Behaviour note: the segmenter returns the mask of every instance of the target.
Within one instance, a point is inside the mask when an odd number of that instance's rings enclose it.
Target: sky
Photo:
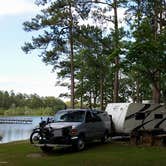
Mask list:
[[[25,42],[31,41],[33,33],[25,32],[23,29],[23,22],[28,21],[36,15],[40,11],[39,7],[34,4],[35,0],[0,0],[0,90],[6,91],[7,90],[8,92],[12,90],[16,93],[37,94],[40,96],[53,96],[58,97],[60,93],[65,93],[68,91],[67,88],[55,86],[57,80],[56,77],[56,73],[52,71],[52,66],[46,66],[37,55],[37,51],[30,54],[25,54],[21,49]],[[124,10],[119,11],[120,16],[123,16]]]
[[[32,34],[24,31],[22,23],[29,20],[33,17],[39,12],[39,8],[34,3],[35,0],[0,0],[0,90],[5,91],[9,91],[13,90],[16,93],[37,94],[40,96],[53,96],[58,97],[60,93],[65,93],[67,89],[57,86],[55,86],[56,82],[56,73],[52,71],[52,66],[46,66],[41,60],[35,52],[30,54],[26,54],[21,50],[21,46],[23,46],[25,42],[31,41]]]

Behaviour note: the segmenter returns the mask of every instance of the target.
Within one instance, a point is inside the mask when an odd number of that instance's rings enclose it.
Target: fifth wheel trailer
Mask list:
[[[109,103],[106,108],[106,112],[111,116],[112,120],[113,127],[112,130],[115,136],[116,135],[129,135],[131,140],[131,138],[135,138],[135,143],[142,142],[146,135],[147,136],[149,140],[149,137],[152,145],[155,140],[161,140],[166,142],[166,105],[158,104],[152,104],[132,103]]]

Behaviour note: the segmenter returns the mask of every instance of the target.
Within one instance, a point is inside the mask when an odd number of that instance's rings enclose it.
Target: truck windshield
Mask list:
[[[64,112],[60,112],[56,113],[54,118],[55,122],[80,122],[84,121],[85,117],[85,111],[62,111]]]

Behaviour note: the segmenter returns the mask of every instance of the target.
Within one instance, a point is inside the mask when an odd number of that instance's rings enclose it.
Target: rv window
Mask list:
[[[157,119],[162,119],[163,118],[163,114],[154,114],[154,118]]]
[[[135,120],[141,120],[145,119],[145,113],[136,113],[135,116]]]

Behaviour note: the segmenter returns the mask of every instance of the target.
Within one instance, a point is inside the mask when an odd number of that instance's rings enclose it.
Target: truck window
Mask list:
[[[93,113],[93,120],[94,122],[98,122],[102,120],[101,119],[97,114]]]
[[[93,120],[93,119],[91,115],[90,111],[87,111],[86,116],[86,122],[85,120],[86,123],[94,121]]]

